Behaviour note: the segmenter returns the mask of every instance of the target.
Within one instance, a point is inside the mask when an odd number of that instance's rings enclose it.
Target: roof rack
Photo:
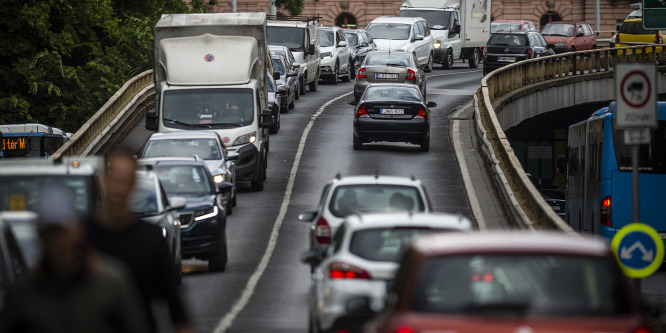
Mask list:
[[[318,15],[314,16],[289,16],[279,15],[275,14],[277,15],[267,15],[267,20],[288,21],[296,21],[305,22],[309,24],[311,22],[318,22],[314,24],[317,24],[320,20],[324,18]]]

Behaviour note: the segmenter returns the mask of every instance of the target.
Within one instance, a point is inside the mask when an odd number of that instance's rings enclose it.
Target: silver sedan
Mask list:
[[[426,78],[425,74],[412,53],[391,51],[372,51],[367,55],[358,72],[355,80],[354,91],[354,96],[357,101],[365,90],[368,85],[372,83],[402,83],[413,84],[419,87],[424,98],[426,97]]]

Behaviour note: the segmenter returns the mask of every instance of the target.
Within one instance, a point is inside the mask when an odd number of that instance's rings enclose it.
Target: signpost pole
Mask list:
[[[639,144],[635,144],[631,146],[632,162],[632,166],[633,200],[633,223],[640,223],[640,214],[639,187]],[[641,279],[639,278],[637,279],[633,279],[633,285],[637,293],[640,295],[641,291]]]

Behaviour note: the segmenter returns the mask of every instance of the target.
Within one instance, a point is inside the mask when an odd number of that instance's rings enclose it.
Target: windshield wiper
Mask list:
[[[387,63],[386,66],[391,67],[407,67],[401,64]]]
[[[212,126],[219,127],[241,127],[245,125],[238,123],[214,123],[216,124],[211,124]]]
[[[193,127],[195,125],[187,123],[177,120],[165,118],[163,118],[163,121],[169,122],[185,126],[189,127]]]

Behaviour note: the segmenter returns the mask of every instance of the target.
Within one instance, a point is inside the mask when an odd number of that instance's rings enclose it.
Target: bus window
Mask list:
[[[666,174],[666,121],[661,120],[659,124],[658,128],[652,131],[652,137],[651,144],[640,145],[639,150],[639,170],[641,173],[660,174]],[[624,145],[623,140],[623,130],[613,129],[613,143],[619,170],[625,172],[632,172],[631,145]]]

